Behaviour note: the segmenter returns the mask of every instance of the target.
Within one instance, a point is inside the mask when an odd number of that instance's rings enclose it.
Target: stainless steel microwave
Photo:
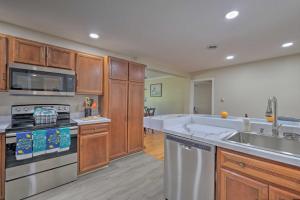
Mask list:
[[[17,95],[29,95],[58,96],[75,96],[75,71],[46,67],[38,66],[23,64],[14,63],[9,65],[9,90],[10,94]]]

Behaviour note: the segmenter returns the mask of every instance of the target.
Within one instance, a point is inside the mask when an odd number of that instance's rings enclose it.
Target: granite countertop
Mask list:
[[[5,129],[9,126],[11,119],[11,117],[9,116],[0,116],[0,134],[5,132]]]
[[[165,133],[182,137],[193,140],[202,142],[224,148],[229,149],[240,152],[267,159],[300,167],[300,157],[294,155],[290,155],[270,150],[263,149],[236,143],[229,142],[223,139],[236,132],[242,131],[243,127],[243,123],[242,118],[234,118],[225,120],[212,117],[197,115],[184,115],[186,116],[165,119],[161,124],[163,128],[159,129]],[[262,126],[266,128],[272,125],[271,124],[265,123],[260,123],[256,120],[254,120],[253,125],[253,129],[257,129]],[[292,124],[293,125],[289,124],[282,127],[287,130],[292,129],[294,131],[299,132],[300,126]]]
[[[0,122],[0,134],[5,132],[5,129],[9,126],[9,122],[5,123],[7,122]]]
[[[240,144],[229,142],[223,139],[230,135],[238,131],[232,129],[232,130],[228,129],[228,131],[221,132],[220,135],[217,136],[213,134],[201,133],[201,131],[197,133],[192,131],[186,131],[183,126],[174,126],[176,127],[163,129],[164,134],[165,133],[170,134],[198,141],[224,148],[229,149],[251,155],[271,160],[288,164],[300,167],[300,157],[287,155],[288,154],[279,153],[271,151],[261,149]],[[213,126],[210,127],[213,129]]]

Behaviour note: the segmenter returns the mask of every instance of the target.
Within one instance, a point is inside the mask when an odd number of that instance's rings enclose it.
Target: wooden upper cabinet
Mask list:
[[[112,57],[109,57],[110,73],[110,77],[111,79],[122,80],[128,80],[129,69],[128,68],[129,62],[126,60],[121,59]]]
[[[111,119],[111,123],[110,146],[110,158],[112,159],[117,158],[123,156],[127,154],[127,117],[127,110],[128,104],[127,106],[128,94],[128,82],[119,80],[110,80],[109,103],[109,116],[107,116]]]
[[[300,194],[297,194],[293,193],[277,188],[270,186],[269,189],[269,200],[300,200]]]
[[[12,37],[9,40],[9,61],[10,63],[14,62],[21,63],[45,66],[46,62],[46,45],[41,43],[31,41]]]
[[[7,38],[3,36],[0,35],[0,90],[6,90],[7,80]]]
[[[131,153],[135,152],[140,151],[143,149],[143,142],[144,132],[143,128],[144,108],[144,85],[143,83],[133,82],[129,82],[128,97],[128,152]]]
[[[220,199],[218,200],[268,200],[268,185],[259,182],[241,175],[222,169],[221,168],[220,177]]]
[[[54,67],[73,70],[75,69],[75,52],[70,50],[58,47],[51,46],[47,46],[47,61],[46,65],[50,67]]]
[[[77,54],[76,61],[77,86],[77,93],[85,94],[89,94],[102,95],[103,93],[103,58],[101,57],[92,56],[84,54]]]
[[[146,67],[145,65],[133,62],[130,62],[129,65],[129,81],[140,82],[144,82],[145,74],[145,67]]]
[[[5,195],[4,194],[5,188],[4,190],[5,186],[5,155],[5,134],[0,133],[0,200],[4,200]]]

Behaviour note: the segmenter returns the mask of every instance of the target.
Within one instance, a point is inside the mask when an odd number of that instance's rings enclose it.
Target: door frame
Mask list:
[[[191,80],[190,91],[190,106],[189,111],[190,109],[190,114],[195,114],[193,113],[194,107],[194,86],[195,82],[208,81],[212,81],[212,91],[211,102],[212,100],[211,105],[211,114],[214,115],[215,113],[214,107],[215,91],[215,82],[214,84],[215,79],[213,78],[205,78],[201,79],[197,79]]]

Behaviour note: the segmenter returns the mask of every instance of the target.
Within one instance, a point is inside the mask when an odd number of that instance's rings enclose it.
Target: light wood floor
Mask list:
[[[145,148],[144,151],[145,153],[150,155],[159,160],[164,160],[164,137],[163,133],[157,133],[156,131],[153,135],[150,131],[149,133],[145,134],[144,140],[144,144]]]
[[[68,184],[29,198],[31,200],[163,200],[163,161],[159,161],[144,153],[140,153],[121,159],[112,162],[109,167],[101,170],[81,177],[76,181]]]

